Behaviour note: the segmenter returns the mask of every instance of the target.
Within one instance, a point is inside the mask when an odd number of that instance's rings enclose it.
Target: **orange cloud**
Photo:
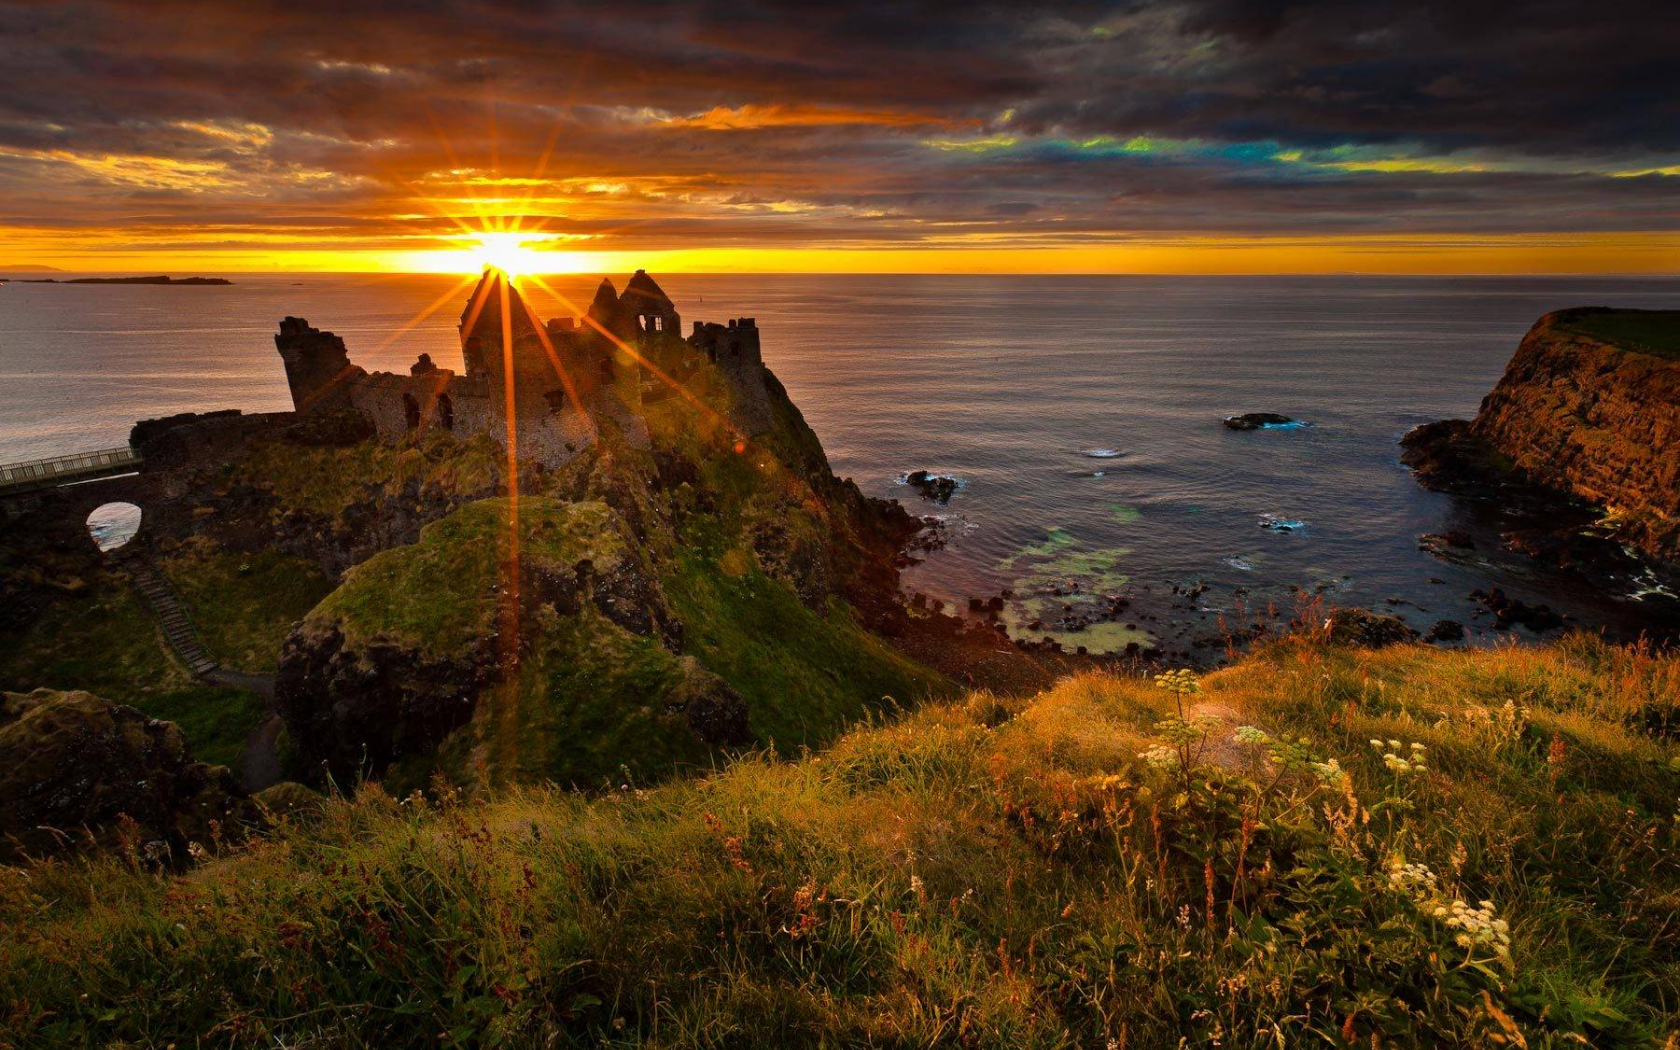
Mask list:
[[[674,118],[661,122],[665,127],[696,128],[711,130],[746,130],[776,127],[867,126],[884,127],[954,127],[977,126],[978,120],[956,120],[931,114],[892,110],[874,110],[808,105],[749,104],[736,107],[717,106],[698,115]]]

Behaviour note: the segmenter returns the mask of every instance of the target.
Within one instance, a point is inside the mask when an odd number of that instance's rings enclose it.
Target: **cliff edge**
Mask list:
[[[1575,531],[1610,540],[1671,565],[1680,562],[1680,311],[1646,311],[1587,307],[1545,314],[1530,330],[1473,421],[1449,420],[1419,427],[1403,438],[1404,461],[1427,487],[1485,498],[1541,513],[1573,505]]]

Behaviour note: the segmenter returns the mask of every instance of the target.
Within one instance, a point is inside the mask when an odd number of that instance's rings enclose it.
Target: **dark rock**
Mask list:
[[[144,862],[162,865],[186,864],[191,844],[210,849],[218,838],[234,839],[261,816],[229,769],[193,760],[179,727],[87,693],[39,689],[29,694],[0,693],[0,861],[102,848],[129,848]]]
[[[1270,426],[1279,426],[1296,422],[1292,417],[1274,413],[1259,412],[1225,417],[1222,422],[1226,428],[1241,431],[1251,431]]]
[[[1501,588],[1495,587],[1484,594],[1479,591],[1472,593],[1472,597],[1478,597],[1495,618],[1495,629],[1506,630],[1516,626],[1522,626],[1537,633],[1562,627],[1565,622],[1561,616],[1545,604],[1531,605],[1521,600],[1509,597]]]
[[[1375,613],[1363,609],[1347,608],[1333,611],[1324,624],[1333,643],[1369,648],[1377,648],[1414,641],[1419,637],[1418,632],[1398,617]]]
[[[933,474],[926,470],[916,470],[904,476],[905,483],[918,491],[923,498],[942,505],[948,503],[959,487],[958,479],[945,475]]]
[[[1474,540],[1466,531],[1450,530],[1445,532],[1425,534],[1419,537],[1419,549],[1439,553],[1445,550],[1466,551],[1474,551],[1476,547]]]
[[[1441,619],[1432,625],[1426,636],[1427,640],[1434,642],[1447,642],[1464,640],[1466,632],[1462,623],[1448,619]]]

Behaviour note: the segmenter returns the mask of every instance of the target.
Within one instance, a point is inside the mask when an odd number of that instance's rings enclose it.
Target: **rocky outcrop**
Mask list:
[[[517,673],[524,659],[562,621],[574,620],[587,610],[604,621],[598,629],[652,639],[672,653],[681,647],[682,629],[652,571],[641,561],[619,516],[600,502],[568,503],[534,497],[519,504],[517,558],[507,540],[513,506],[506,500],[475,501],[423,530],[418,544],[386,551],[348,572],[342,585],[294,630],[283,648],[276,688],[276,706],[305,765],[345,783],[382,772],[394,759],[426,753],[472,719],[485,692]],[[674,704],[685,712],[692,701],[697,731],[717,729],[717,743],[735,742],[726,694],[695,685]]]
[[[1417,428],[1403,439],[1404,459],[1424,484],[1544,514],[1569,510],[1606,513],[1601,529],[1612,534],[1616,544],[1628,544],[1663,562],[1680,561],[1680,312],[1581,308],[1546,314],[1531,329],[1473,421],[1450,420]],[[1551,550],[1557,542],[1543,541],[1537,545]]]
[[[194,761],[179,727],[87,693],[40,690],[0,695],[0,861],[95,848],[127,848],[147,863],[185,864],[195,847],[210,849],[219,840],[235,838],[261,815],[228,768]]]
[[[1400,618],[1356,608],[1334,610],[1324,623],[1325,631],[1333,643],[1364,648],[1378,648],[1414,641],[1419,637],[1418,632]]]

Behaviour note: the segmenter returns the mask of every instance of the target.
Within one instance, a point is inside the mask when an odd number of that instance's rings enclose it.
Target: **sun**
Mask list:
[[[471,235],[474,243],[469,248],[478,269],[495,268],[511,277],[537,273],[554,272],[564,268],[554,256],[559,253],[540,251],[528,246],[534,243],[551,239],[539,233],[515,232],[479,232]]]

